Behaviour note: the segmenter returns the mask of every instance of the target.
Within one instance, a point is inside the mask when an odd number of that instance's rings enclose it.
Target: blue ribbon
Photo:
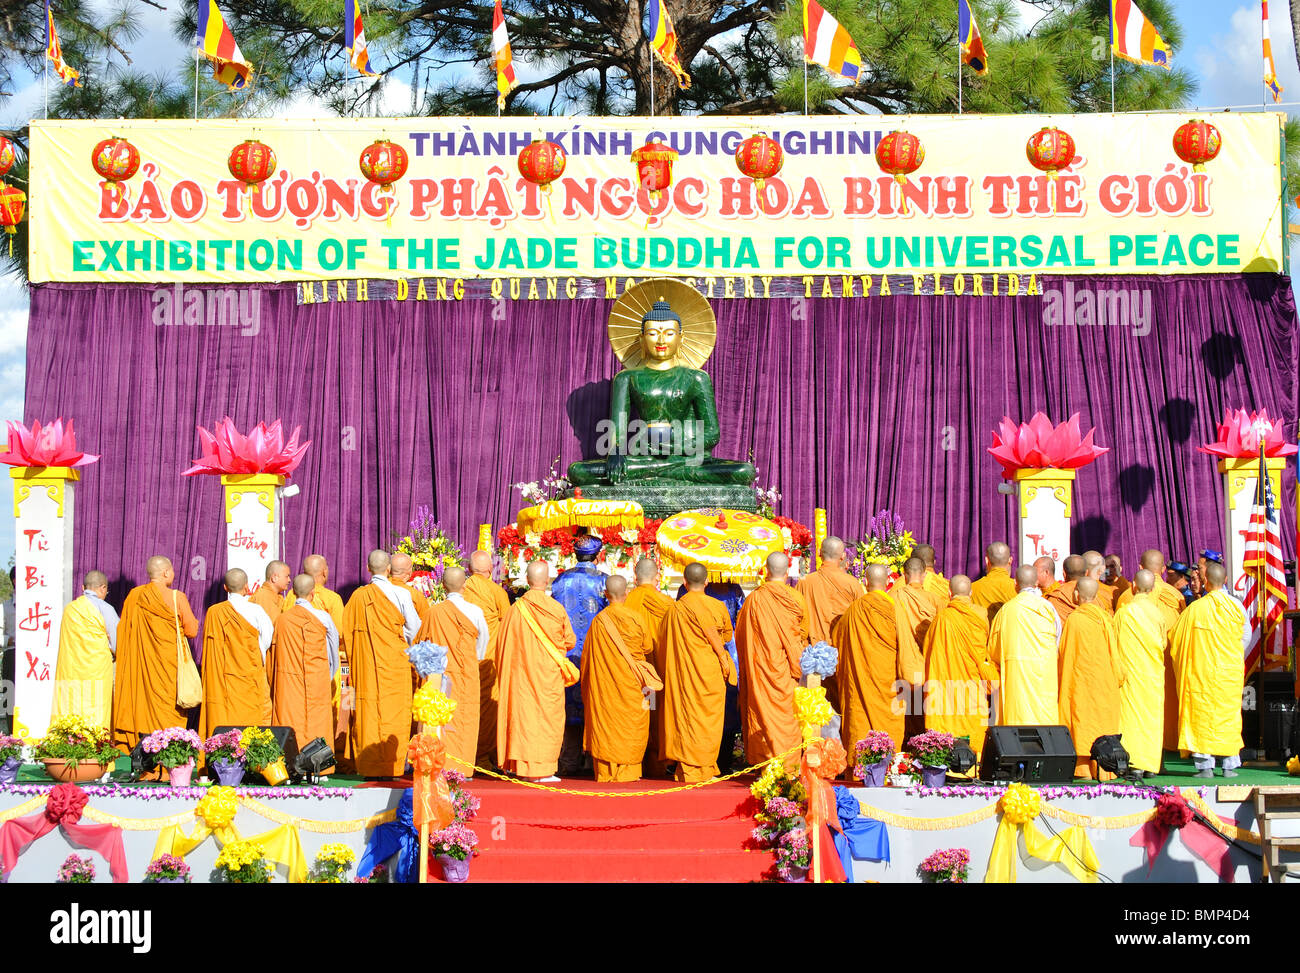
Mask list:
[[[883,822],[862,816],[859,803],[847,788],[838,785],[834,787],[836,799],[836,810],[843,833],[833,833],[835,846],[845,872],[847,882],[854,882],[853,860],[879,861],[890,862],[890,853],[887,827]]]
[[[414,883],[418,881],[419,834],[413,823],[413,791],[409,787],[403,793],[396,808],[395,821],[378,825],[374,828],[357,868],[357,876],[368,876],[375,866],[383,863],[396,853],[397,857],[393,872],[394,881],[398,883]]]

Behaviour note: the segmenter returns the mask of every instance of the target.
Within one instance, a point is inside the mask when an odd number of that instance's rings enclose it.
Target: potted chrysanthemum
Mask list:
[[[264,850],[258,842],[247,840],[239,840],[225,844],[215,862],[215,868],[221,881],[234,884],[265,884],[270,882],[271,868],[265,857]]]
[[[317,884],[339,884],[347,882],[347,874],[356,860],[356,854],[348,845],[341,843],[328,843],[320,847],[309,873],[309,882]]]
[[[34,747],[34,757],[45,765],[47,774],[55,780],[65,782],[81,782],[93,780],[107,773],[120,755],[119,751],[112,745],[108,728],[94,724],[80,716],[63,716],[52,721],[46,734]]]
[[[62,884],[82,884],[93,883],[95,879],[95,869],[93,863],[89,857],[83,858],[73,853],[66,859],[58,871],[55,883]]]
[[[143,882],[158,884],[185,884],[191,882],[191,869],[180,857],[169,854],[163,854],[153,860],[146,868]]]
[[[238,730],[231,730],[224,733],[216,734],[204,741],[203,747],[208,764],[216,775],[218,783],[223,786],[236,786],[241,783],[245,772],[245,751],[240,741],[242,733]]]
[[[812,851],[807,831],[802,828],[795,828],[781,833],[776,846],[776,871],[782,882],[793,883],[806,882],[812,856]]]
[[[933,884],[966,883],[970,857],[969,851],[964,848],[949,848],[936,851],[929,855],[918,865],[917,872],[923,882]]]
[[[17,775],[22,763],[23,740],[17,737],[0,735],[0,784],[13,784],[16,780]]]
[[[944,784],[955,741],[954,737],[950,734],[932,730],[928,730],[909,738],[907,745],[914,758],[921,766],[922,785],[926,787],[940,787]]]
[[[883,787],[887,773],[896,752],[892,737],[888,732],[881,730],[873,730],[855,744],[853,752],[853,775],[868,787]]]
[[[240,744],[245,752],[245,763],[248,770],[262,775],[268,784],[274,786],[285,782],[288,778],[283,750],[269,729],[262,727],[245,727],[240,736]]]
[[[154,756],[158,763],[168,770],[169,781],[172,787],[186,787],[190,785],[195,764],[203,743],[196,732],[182,727],[167,727],[149,734],[142,742],[143,749]]]
[[[467,881],[472,857],[476,854],[475,847],[479,840],[473,830],[464,824],[457,821],[430,835],[430,850],[442,867],[444,879],[450,883],[461,883]]]

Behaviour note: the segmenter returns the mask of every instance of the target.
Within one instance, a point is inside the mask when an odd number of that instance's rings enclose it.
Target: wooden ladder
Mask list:
[[[1286,875],[1300,876],[1300,862],[1284,863],[1279,862],[1280,853],[1285,850],[1300,850],[1300,836],[1273,836],[1273,822],[1281,820],[1300,820],[1300,791],[1293,787],[1281,786],[1263,786],[1254,789],[1253,799],[1260,834],[1263,863],[1260,882],[1282,882]]]

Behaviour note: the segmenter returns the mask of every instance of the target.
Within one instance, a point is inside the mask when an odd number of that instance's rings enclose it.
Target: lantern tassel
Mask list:
[[[900,188],[900,213],[904,215],[909,215],[910,213],[907,202],[906,196],[903,190],[907,183],[906,175],[900,173],[896,173],[895,178]]]
[[[755,178],[753,181],[756,192],[756,200],[759,211],[766,216],[765,201],[765,180],[761,178]]]
[[[549,219],[552,224],[556,223],[553,211],[552,202],[551,187],[549,183],[540,187],[546,201]]]

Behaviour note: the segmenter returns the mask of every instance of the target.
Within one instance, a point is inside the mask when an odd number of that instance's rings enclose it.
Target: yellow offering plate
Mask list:
[[[779,525],[754,513],[724,508],[704,508],[676,514],[664,520],[656,536],[660,560],[680,573],[692,562],[698,562],[707,569],[710,582],[745,582],[761,578],[767,557],[786,549]]]
[[[522,533],[540,533],[563,527],[621,527],[627,529],[640,529],[644,524],[643,508],[637,503],[630,501],[601,500],[577,498],[566,498],[559,500],[554,500],[520,510],[517,519],[517,529]]]

